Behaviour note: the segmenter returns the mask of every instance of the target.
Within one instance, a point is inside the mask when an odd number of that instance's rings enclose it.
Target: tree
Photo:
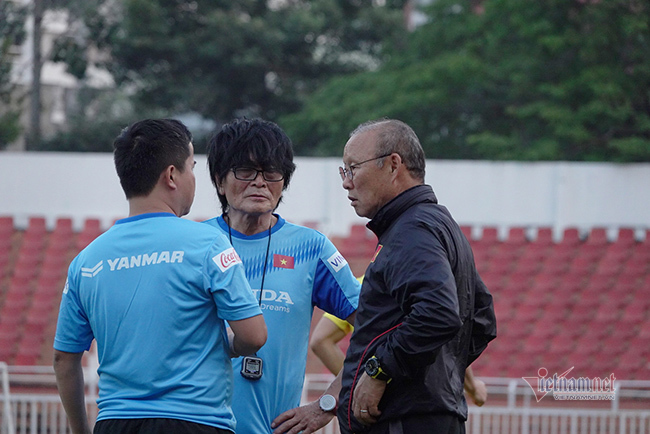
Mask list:
[[[19,119],[20,115],[20,107],[16,93],[16,87],[12,81],[12,62],[11,47],[21,45],[25,35],[24,26],[27,10],[23,7],[19,7],[15,2],[0,2],[0,101],[3,105],[0,109],[0,150],[4,148],[18,137],[20,133]]]
[[[85,23],[95,23],[104,37],[101,44],[109,53],[106,64],[119,85],[133,89],[133,100],[139,108],[157,108],[172,113],[196,112],[207,118],[223,121],[241,115],[260,116],[273,120],[281,114],[299,110],[304,98],[329,77],[374,68],[384,60],[385,46],[403,32],[402,15],[403,1],[370,2],[343,0],[279,0],[271,1],[243,0],[235,2],[227,0],[123,0],[120,4],[119,19],[109,23],[89,15],[82,18]],[[89,44],[76,36],[60,39],[58,60],[64,61],[81,77],[89,60],[84,47]],[[85,31],[86,38],[92,38],[94,33]]]
[[[516,0],[487,0],[482,13],[476,13],[470,1],[437,0],[429,11],[429,22],[415,31],[409,38],[407,49],[379,71],[333,80],[312,96],[301,113],[284,117],[280,120],[297,143],[306,144],[302,152],[320,155],[339,155],[348,133],[358,122],[381,116],[398,117],[411,124],[419,134],[429,158],[472,158],[533,160],[650,161],[650,11],[647,3],[633,0],[526,1]]]

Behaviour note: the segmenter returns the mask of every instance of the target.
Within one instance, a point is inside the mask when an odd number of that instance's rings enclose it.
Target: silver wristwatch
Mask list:
[[[335,397],[329,394],[325,394],[320,397],[319,401],[319,405],[321,409],[325,412],[329,412],[335,410],[336,408],[337,402]]]

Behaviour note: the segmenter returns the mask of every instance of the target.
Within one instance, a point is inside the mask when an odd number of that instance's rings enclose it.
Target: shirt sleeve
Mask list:
[[[262,314],[259,304],[255,298],[245,274],[244,267],[240,258],[232,246],[224,243],[216,243],[210,251],[209,258],[206,262],[206,279],[211,292],[217,306],[219,317],[225,320],[240,320]]]
[[[339,318],[326,312],[323,314],[323,318],[324,317],[331,321],[336,327],[343,331],[346,335],[353,331],[353,326],[347,321]]]
[[[89,350],[94,337],[89,320],[79,298],[77,281],[73,278],[73,274],[70,270],[74,267],[75,261],[73,261],[68,272],[68,276],[64,287],[60,305],[54,344],[54,349],[65,352],[77,353]]]
[[[484,351],[490,341],[496,338],[497,332],[496,316],[494,310],[492,296],[477,272],[476,277],[474,307],[472,329],[468,359],[468,367]]]
[[[326,312],[330,313],[339,318],[344,319],[357,310],[359,298],[360,283],[353,275],[348,263],[332,243],[326,239],[316,267],[312,297],[312,303]]]

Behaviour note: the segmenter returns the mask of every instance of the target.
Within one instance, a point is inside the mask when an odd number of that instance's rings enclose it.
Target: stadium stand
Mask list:
[[[498,337],[473,366],[476,375],[489,378],[516,378],[535,376],[541,367],[558,374],[574,366],[575,376],[604,378],[614,373],[619,380],[650,380],[650,233],[621,227],[616,231],[593,227],[584,237],[577,228],[565,228],[557,239],[550,227],[533,228],[511,227],[502,240],[495,227],[474,228],[463,225],[463,231],[473,247],[479,272],[493,294],[498,321]],[[50,366],[58,306],[69,263],[80,250],[103,232],[99,219],[86,219],[77,232],[71,219],[59,218],[49,230],[43,217],[31,217],[26,229],[16,229],[12,216],[0,216],[0,360],[10,366]],[[355,275],[362,275],[376,249],[376,237],[361,224],[351,227],[348,237],[331,238],[349,263]],[[310,352],[307,372],[317,376],[327,372]]]
[[[499,323],[499,338],[491,344],[484,357],[476,361],[476,370],[480,375],[518,377],[529,375],[529,362],[505,364],[496,361],[523,358],[546,367],[569,363],[598,375],[613,372],[625,379],[650,379],[647,355],[650,339],[650,239],[637,240],[633,228],[619,228],[615,239],[609,239],[606,228],[593,227],[583,240],[577,228],[565,228],[560,240],[554,241],[552,229],[545,227],[537,228],[535,237],[529,237],[531,231],[522,227],[511,227],[502,241],[495,227],[485,227],[478,231],[466,226],[462,229],[472,244],[480,273],[493,294]],[[52,342],[59,300],[69,262],[79,251],[102,232],[98,219],[86,219],[80,231],[75,232],[70,218],[57,218],[53,230],[47,230],[44,217],[30,217],[26,230],[14,229],[12,216],[1,216],[0,224],[0,359],[11,365],[22,364],[33,365],[50,363]],[[332,239],[350,263],[356,276],[362,274],[376,248],[376,238],[362,225],[352,226],[348,237]],[[646,350],[636,348],[645,345]]]
[[[496,227],[485,227],[478,231],[463,225],[462,230],[472,245],[479,272],[494,295],[498,324],[498,337],[474,366],[477,375],[489,377],[506,377],[517,378],[535,374],[541,366],[552,372],[563,372],[574,365],[577,375],[593,377],[614,374],[621,380],[650,380],[650,239],[647,231],[642,239],[636,239],[635,229],[622,227],[610,238],[611,231],[603,227],[594,227],[584,236],[575,228],[565,228],[556,241],[551,227],[541,227],[532,231],[522,227],[510,227],[505,238],[501,241]],[[361,275],[370,258],[361,261],[357,256],[361,248],[349,249],[350,242],[366,229],[362,227],[352,229],[350,238],[334,241],[346,258],[357,267],[354,274]]]

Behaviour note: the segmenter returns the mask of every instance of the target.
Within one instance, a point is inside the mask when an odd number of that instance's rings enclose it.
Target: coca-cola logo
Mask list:
[[[239,259],[235,251],[230,252],[232,253],[225,254],[221,254],[220,258],[222,266],[227,268],[229,265],[235,262]]]
[[[237,264],[242,262],[235,250],[231,247],[212,258],[214,262],[218,265],[221,270],[224,271],[233,265]]]

